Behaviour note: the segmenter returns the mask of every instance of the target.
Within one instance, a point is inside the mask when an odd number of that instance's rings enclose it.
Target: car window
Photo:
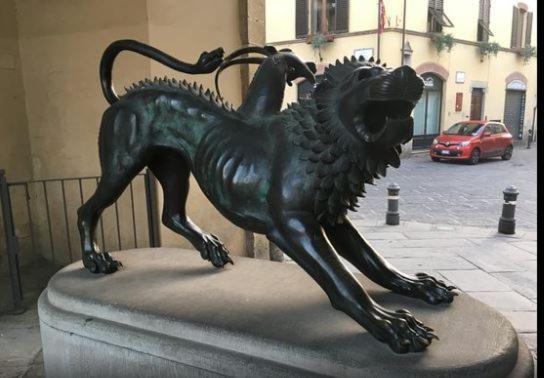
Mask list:
[[[477,124],[465,122],[460,122],[453,125],[442,133],[446,134],[444,135],[470,135],[475,136],[478,132],[482,125],[481,124]]]
[[[502,130],[499,124],[493,123],[488,123],[486,126],[486,131],[488,131],[492,134],[498,134],[502,133]]]

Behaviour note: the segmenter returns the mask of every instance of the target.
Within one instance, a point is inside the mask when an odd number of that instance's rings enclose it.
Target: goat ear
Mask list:
[[[292,53],[293,51],[291,49],[287,48],[282,48],[284,49],[280,49],[279,52],[288,52]]]
[[[267,45],[265,46],[264,47],[265,52],[266,51],[268,55],[272,55],[277,54],[278,51],[277,50],[274,46]]]
[[[314,62],[306,62],[306,64],[310,71],[314,74],[316,73],[316,66]]]

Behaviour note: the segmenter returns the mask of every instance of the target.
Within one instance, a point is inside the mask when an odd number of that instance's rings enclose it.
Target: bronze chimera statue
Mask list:
[[[205,259],[218,268],[232,262],[227,250],[216,236],[201,229],[187,217],[185,210],[191,172],[207,197],[225,217],[241,228],[265,235],[305,270],[326,292],[334,308],[345,312],[375,337],[399,353],[423,351],[436,335],[406,310],[389,311],[374,302],[339,257],[344,258],[372,280],[395,293],[422,299],[431,304],[452,302],[456,288],[423,273],[412,276],[400,272],[386,262],[357,231],[346,216],[348,209],[354,209],[358,197],[363,197],[365,186],[386,173],[386,166],[399,167],[400,145],[412,139],[413,121],[410,115],[423,90],[422,79],[408,66],[389,69],[370,59],[345,58],[326,68],[323,81],[316,85],[310,100],[292,105],[280,112],[285,85],[300,76],[314,82],[315,66],[305,64],[289,51],[254,47],[242,49],[224,59],[222,48],[203,54],[195,65],[184,63],[136,40],[115,41],[104,53],[100,71],[104,93],[111,106],[104,112],[99,137],[99,151],[102,175],[95,193],[78,211],[78,224],[81,236],[84,266],[94,273],[113,273],[121,265],[106,252],[100,252],[95,241],[95,229],[101,212],[118,198],[133,178],[145,167],[149,167],[160,183],[164,192],[163,224],[189,240]],[[192,74],[209,73],[236,63],[260,63],[243,104],[236,110],[227,105],[216,95],[197,86],[171,79],[146,80],[134,85],[119,99],[111,85],[111,69],[116,55],[123,50],[138,52],[179,71]],[[250,52],[262,53],[263,58],[234,58]]]

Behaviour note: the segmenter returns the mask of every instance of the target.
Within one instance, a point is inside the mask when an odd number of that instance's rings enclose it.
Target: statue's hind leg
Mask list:
[[[103,210],[115,202],[123,192],[132,179],[142,170],[145,165],[144,153],[145,147],[132,141],[138,130],[137,117],[130,111],[119,108],[110,108],[104,113],[99,140],[99,148],[102,174],[95,193],[78,210],[78,227],[80,235],[82,250],[82,258],[84,266],[93,273],[114,273],[118,268],[120,263],[112,259],[107,252],[101,253],[96,243],[95,232],[98,221]]]
[[[432,333],[430,328],[426,327],[406,310],[390,311],[380,306],[370,298],[362,286],[348,270],[341,261],[338,255],[325,236],[321,227],[311,213],[293,212],[281,214],[267,236],[272,241],[304,269],[322,288],[328,296],[333,307],[344,312],[360,324],[376,338],[388,344],[396,353],[417,352],[424,350],[436,336]]]
[[[424,273],[419,273],[413,277],[400,272],[392,266],[375,251],[358,232],[346,217],[342,223],[334,225],[327,224],[323,225],[327,236],[338,253],[374,282],[396,293],[422,299],[431,304],[446,303],[452,302],[456,293],[452,291],[455,287],[446,285],[443,281],[438,280]]]
[[[95,234],[97,223],[103,210],[115,202],[123,192],[134,176],[137,175],[143,166],[134,166],[130,167],[116,166],[108,166],[103,168],[102,176],[95,192],[78,210],[78,226],[80,234],[82,246],[82,259],[85,267],[93,273],[114,273],[118,268],[120,263],[112,259],[107,252],[101,253],[96,243]]]
[[[216,267],[222,267],[227,263],[233,263],[227,250],[221,242],[215,235],[204,232],[187,217],[185,207],[189,189],[189,177],[190,173],[189,168],[185,160],[177,153],[170,150],[164,149],[156,152],[156,157],[149,166],[152,171],[159,181],[163,189],[164,197],[162,220],[165,226],[189,240],[196,249],[200,252],[203,259],[208,260]]]

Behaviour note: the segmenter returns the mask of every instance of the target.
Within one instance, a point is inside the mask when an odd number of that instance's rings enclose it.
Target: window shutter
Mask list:
[[[489,27],[490,21],[490,10],[491,4],[490,0],[484,0],[483,12],[482,16],[482,20],[483,20],[485,25]]]
[[[528,12],[527,15],[526,27],[525,46],[530,45],[531,41],[532,27],[532,22],[533,14],[532,12]]]
[[[444,9],[444,1],[442,0],[429,0],[429,7],[434,9],[438,11],[443,11]]]
[[[344,32],[349,32],[349,0],[336,0],[336,28],[335,32],[339,33]]]
[[[308,0],[296,0],[296,38],[305,38],[308,34]]]
[[[517,30],[518,32],[519,17],[519,13],[518,9],[515,5],[513,8],[512,21],[511,43],[511,48],[515,48],[518,47],[518,35]]]

